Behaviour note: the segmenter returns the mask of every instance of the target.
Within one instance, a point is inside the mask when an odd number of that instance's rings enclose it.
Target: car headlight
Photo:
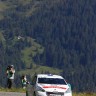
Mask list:
[[[45,92],[45,90],[39,86],[37,87],[37,91]]]

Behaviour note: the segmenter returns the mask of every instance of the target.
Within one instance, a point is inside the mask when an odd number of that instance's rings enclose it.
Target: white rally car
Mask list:
[[[32,81],[32,84],[30,84],[27,86],[26,95],[27,96],[72,96],[72,92],[70,84],[68,84],[62,76],[49,74],[39,74],[35,76],[34,77]]]

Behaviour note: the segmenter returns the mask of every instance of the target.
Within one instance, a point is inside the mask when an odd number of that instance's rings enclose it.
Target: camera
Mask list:
[[[7,70],[11,70],[12,66],[8,66],[7,69]]]

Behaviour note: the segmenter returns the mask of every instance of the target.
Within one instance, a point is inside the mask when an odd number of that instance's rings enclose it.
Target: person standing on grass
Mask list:
[[[29,82],[27,80],[26,75],[23,75],[21,79],[22,83],[22,88],[25,89],[28,83],[29,85]]]
[[[9,88],[9,89],[13,87],[14,82],[14,78],[15,70],[13,65],[9,66],[8,66],[6,71],[7,77],[7,88]]]

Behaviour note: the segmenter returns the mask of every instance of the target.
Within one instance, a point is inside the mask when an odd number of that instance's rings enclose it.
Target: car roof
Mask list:
[[[37,78],[54,78],[65,79],[63,77],[59,75],[47,74],[37,74]]]

